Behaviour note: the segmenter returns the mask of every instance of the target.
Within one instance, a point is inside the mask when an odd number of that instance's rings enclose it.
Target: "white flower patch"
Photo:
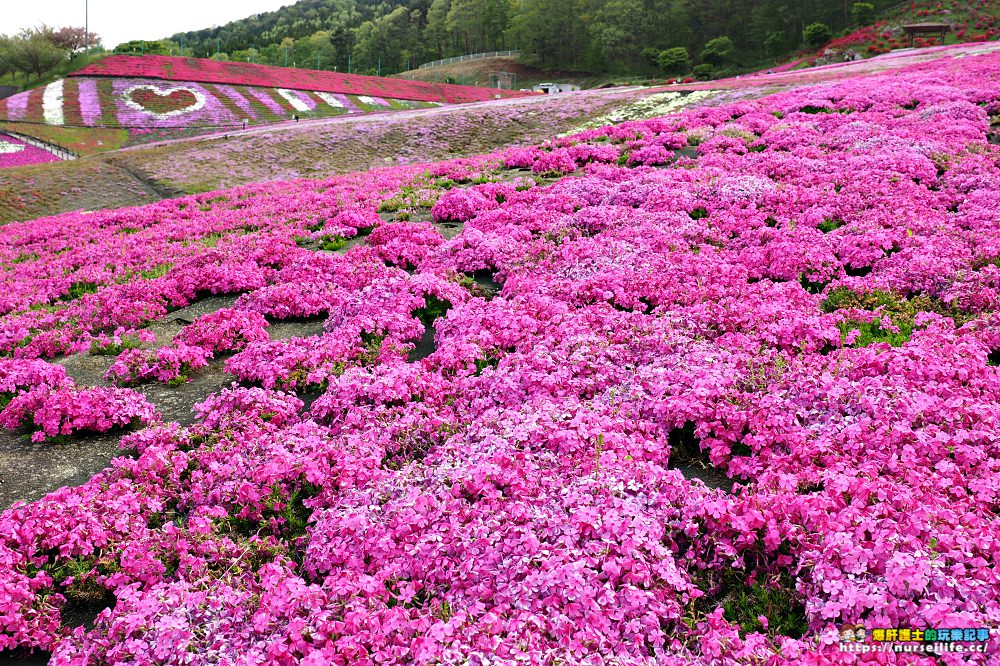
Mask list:
[[[566,136],[589,129],[593,129],[628,121],[637,121],[664,116],[700,102],[718,93],[713,90],[698,90],[683,96],[680,92],[672,91],[654,94],[627,105],[622,108],[592,120],[560,136]]]
[[[277,91],[279,95],[283,98],[298,112],[307,112],[311,110],[306,103],[292,90],[278,88]]]
[[[146,113],[159,120],[164,120],[171,117],[200,110],[206,103],[206,96],[196,89],[185,86],[178,86],[162,89],[146,84],[130,86],[122,93],[123,101],[131,108]],[[147,90],[160,97],[169,97],[176,92],[188,92],[194,96],[195,102],[185,107],[159,113],[145,107],[133,99],[133,94],[143,90]]]
[[[339,108],[341,109],[346,108],[345,104],[331,93],[321,92],[314,93],[321,98],[325,102],[330,106],[334,108]]]
[[[0,154],[11,154],[23,151],[25,146],[20,144],[16,144],[0,140]]]
[[[358,96],[357,99],[362,103],[371,106],[387,106],[382,100],[377,100],[369,96]]]
[[[43,109],[43,116],[46,123],[50,125],[64,125],[64,119],[63,105],[64,97],[64,80],[60,79],[46,86],[44,90],[42,99]]]

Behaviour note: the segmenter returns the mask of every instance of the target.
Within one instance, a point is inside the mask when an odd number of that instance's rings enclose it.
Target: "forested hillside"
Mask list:
[[[296,4],[217,27],[173,36],[167,48],[190,55],[353,72],[392,74],[431,60],[462,54],[503,49],[521,49],[524,61],[542,66],[602,72],[650,72],[675,66],[660,57],[664,50],[680,47],[686,50],[689,62],[684,64],[684,53],[674,52],[684,65],[706,63],[718,68],[764,62],[803,47],[805,27],[822,22],[833,33],[873,19],[881,10],[898,3],[893,0],[869,0],[865,2],[818,0],[302,0]]]

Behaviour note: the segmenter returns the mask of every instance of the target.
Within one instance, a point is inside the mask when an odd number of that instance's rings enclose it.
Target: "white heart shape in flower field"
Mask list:
[[[163,89],[147,84],[142,84],[129,87],[122,94],[124,102],[131,108],[148,114],[159,120],[163,120],[178,115],[195,112],[204,107],[206,103],[206,98],[204,94],[196,89],[185,86],[176,86]],[[194,97],[194,101],[185,107],[162,112],[156,112],[137,102],[133,97],[136,93],[149,92],[159,97],[168,98],[177,93],[188,93]]]

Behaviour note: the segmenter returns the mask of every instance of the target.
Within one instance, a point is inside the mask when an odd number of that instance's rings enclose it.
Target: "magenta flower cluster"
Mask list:
[[[146,424],[158,419],[155,407],[141,395],[131,390],[101,387],[91,388],[78,388],[61,367],[37,360],[6,360],[0,361],[0,427],[15,430],[24,427],[33,430],[32,441],[38,442],[83,432],[103,433],[140,424]]]
[[[1000,272],[1000,150],[990,142],[1000,110],[1000,55],[986,53],[873,76],[583,132],[536,146],[428,166],[385,169],[328,180],[256,185],[124,210],[68,215],[0,228],[0,259],[7,288],[0,300],[0,393],[16,404],[70,412],[69,392],[125,399],[121,389],[75,389],[50,359],[141,328],[209,294],[239,294],[233,307],[198,319],[162,350],[123,352],[118,362],[127,381],[177,379],[173,361],[222,354],[236,384],[198,405],[193,426],[157,423],[125,436],[123,446],[136,452],[78,488],[65,488],[0,515],[0,648],[49,649],[56,665],[185,663],[310,664],[851,664],[873,659],[839,650],[841,626],[938,628],[1000,625],[1000,407]],[[1000,643],[994,635],[982,655],[879,655],[878,664],[995,664]],[[59,619],[68,604],[96,595],[114,598],[91,627],[66,628]],[[270,340],[268,322],[302,318],[322,320],[322,332]],[[310,250],[311,235],[365,236],[343,254]],[[130,407],[115,402],[91,422],[117,423]],[[526,169],[540,176],[536,187],[514,182]],[[385,222],[377,210],[407,212]]]
[[[0,168],[22,166],[59,161],[57,156],[47,151],[25,143],[25,142],[6,134],[0,133]]]
[[[149,381],[172,382],[182,382],[189,379],[189,373],[205,367],[216,354],[240,351],[250,343],[269,339],[266,329],[268,324],[264,316],[258,312],[233,309],[223,309],[200,317],[180,331],[171,344],[153,350],[129,349],[122,352],[108,370],[105,378],[120,384],[134,384]]]

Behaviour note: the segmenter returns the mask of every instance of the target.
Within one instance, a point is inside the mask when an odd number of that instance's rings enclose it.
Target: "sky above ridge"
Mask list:
[[[56,28],[70,26],[84,26],[86,10],[89,15],[89,30],[101,36],[104,46],[109,49],[120,43],[134,39],[156,40],[180,32],[202,29],[293,4],[294,0],[137,0],[0,0],[0,34],[12,35],[26,28],[38,27],[43,24]]]

